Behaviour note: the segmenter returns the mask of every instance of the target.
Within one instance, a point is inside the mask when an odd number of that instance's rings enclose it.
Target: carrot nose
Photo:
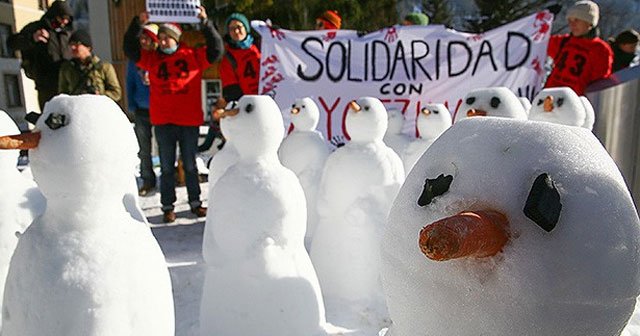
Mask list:
[[[428,116],[429,114],[430,116],[431,112],[430,110],[426,108],[422,108],[421,110],[421,114],[422,113]]]
[[[548,96],[544,99],[543,108],[545,112],[552,112],[554,107],[553,103],[554,101],[553,97],[552,96]]]
[[[487,114],[487,112],[483,110],[475,109],[471,108],[473,109],[471,109],[467,111],[467,115],[468,117],[479,116],[486,116]]]
[[[295,107],[293,108],[292,108],[290,112],[291,112],[291,114],[295,115],[300,113],[300,108],[296,107]]]
[[[361,109],[362,109],[360,105],[354,101],[351,101],[349,104],[350,108],[354,110],[356,113],[361,111]]]
[[[220,117],[223,118],[230,116],[234,116],[238,114],[239,113],[239,109],[237,108],[233,108],[235,109],[226,110],[222,113]]]
[[[419,237],[419,246],[425,256],[436,261],[442,261],[467,257],[482,258],[492,256],[500,252],[509,239],[508,220],[504,214],[493,210],[482,210],[480,211],[466,211],[450,217],[439,220],[424,227],[421,231]]]
[[[41,132],[33,132],[29,133],[23,133],[18,135],[0,136],[0,149],[20,149],[20,150],[36,148],[38,146],[41,136]]]

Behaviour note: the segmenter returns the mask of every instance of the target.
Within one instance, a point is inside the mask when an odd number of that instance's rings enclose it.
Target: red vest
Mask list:
[[[153,125],[173,124],[183,126],[199,126],[203,124],[203,116],[201,90],[202,73],[210,64],[206,57],[206,47],[192,48],[180,45],[177,51],[170,55],[157,51],[151,51],[141,50],[141,57],[137,65],[141,68],[149,71],[150,91],[150,120]]]
[[[225,44],[225,53],[219,66],[219,71],[222,82],[223,88],[230,85],[238,84],[244,94],[258,94],[258,90],[260,71],[260,60],[261,54],[258,48],[254,45],[247,49],[232,48]],[[235,65],[233,64],[235,60]]]

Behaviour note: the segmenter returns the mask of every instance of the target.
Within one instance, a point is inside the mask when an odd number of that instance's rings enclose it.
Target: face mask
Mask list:
[[[161,48],[161,51],[166,54],[173,54],[178,48],[177,44],[176,46],[172,47],[165,48]]]

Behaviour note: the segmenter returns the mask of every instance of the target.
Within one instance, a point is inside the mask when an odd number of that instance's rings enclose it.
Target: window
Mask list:
[[[12,58],[16,56],[8,50],[7,41],[12,32],[11,26],[9,25],[4,24],[0,24],[0,57],[5,58]]]
[[[4,74],[4,83],[6,96],[7,106],[10,107],[21,107],[23,106],[21,94],[20,84],[18,75],[14,74]]]

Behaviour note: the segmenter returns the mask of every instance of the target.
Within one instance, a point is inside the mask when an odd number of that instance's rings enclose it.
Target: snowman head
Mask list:
[[[131,125],[123,112],[115,102],[108,97],[95,95],[74,96],[60,95],[55,97],[45,105],[44,111],[37,122],[35,131],[40,133],[40,140],[38,146],[30,151],[30,161],[34,177],[44,195],[49,199],[85,199],[102,196],[109,193],[116,193],[121,196],[127,190],[134,178],[138,145]]]
[[[350,107],[347,113],[345,123],[347,132],[353,142],[363,142],[382,141],[388,125],[387,116],[387,112],[384,106],[379,99],[372,97],[362,97],[350,103]]]
[[[294,131],[312,131],[316,129],[319,119],[319,109],[311,97],[305,97],[307,98],[297,99],[292,106],[290,111],[291,115],[291,121],[294,125]]]
[[[555,88],[547,88],[538,93],[534,99],[529,115],[529,120],[542,121],[572,126],[582,127],[585,123],[587,118],[587,114],[582,101],[578,95],[570,87],[557,87]]]
[[[633,310],[640,287],[640,272],[637,261],[640,256],[640,228],[637,214],[626,186],[615,164],[596,138],[587,129],[503,118],[471,118],[455,124],[438,138],[415,165],[395,199],[382,240],[382,275],[391,316],[399,335],[446,335],[447,328],[457,328],[460,335],[496,334],[561,335],[573,334],[612,335],[621,330]]]
[[[420,138],[427,139],[434,139],[441,135],[443,132],[451,126],[452,122],[451,114],[444,104],[426,104],[420,111],[416,120],[418,131]]]
[[[455,122],[464,119],[472,117],[487,116],[509,118],[520,119],[524,120],[528,118],[525,110],[517,96],[507,87],[490,87],[488,88],[475,89],[469,92],[465,97],[455,116]]]
[[[11,149],[9,150],[0,150],[0,171],[5,171],[16,170],[17,162],[19,155],[19,150],[15,149]],[[0,109],[0,136],[12,135],[19,134],[20,131],[16,124],[10,116],[4,111]]]
[[[234,109],[226,110],[223,115],[223,121],[225,125],[225,134],[228,134],[240,156],[244,158],[253,158],[265,155],[275,155],[284,135],[284,126],[280,110],[275,102],[271,97],[263,95],[245,95],[238,102]]]

